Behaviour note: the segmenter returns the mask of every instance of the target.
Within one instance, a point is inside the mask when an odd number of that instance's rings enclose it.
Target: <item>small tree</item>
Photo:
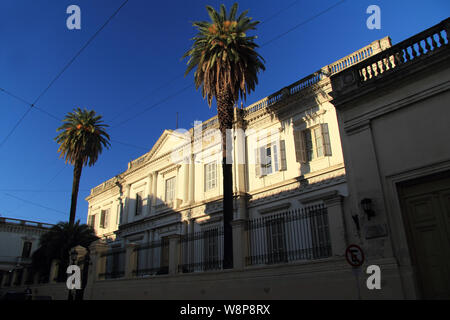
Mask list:
[[[85,224],[80,224],[80,220],[72,224],[65,222],[60,222],[40,237],[40,247],[32,254],[32,265],[33,271],[46,275],[49,273],[52,260],[56,259],[59,260],[59,264],[58,281],[65,281],[66,277],[65,271],[70,263],[70,256],[69,251],[74,247],[78,245],[88,248],[92,242],[99,239],[95,234],[95,231],[89,226]]]

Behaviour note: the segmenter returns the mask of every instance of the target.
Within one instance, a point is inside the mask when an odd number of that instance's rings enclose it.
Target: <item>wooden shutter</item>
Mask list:
[[[104,225],[105,228],[108,228],[109,216],[109,211],[111,210],[107,209],[109,210],[105,210]]]
[[[100,225],[101,228],[105,228],[105,210],[101,210]]]
[[[279,140],[279,152],[278,154],[279,160],[278,162],[280,167],[280,171],[282,171],[287,170],[286,159],[286,153],[285,144],[285,140]]]
[[[302,163],[307,163],[306,146],[303,131],[294,130],[294,140],[296,156],[296,161]]]
[[[331,156],[332,154],[331,150],[331,146],[328,128],[328,124],[322,124],[321,127],[323,143],[324,152],[324,156]]]
[[[259,177],[261,176],[261,171],[260,154],[260,148],[256,148],[255,151],[255,168],[256,176]]]

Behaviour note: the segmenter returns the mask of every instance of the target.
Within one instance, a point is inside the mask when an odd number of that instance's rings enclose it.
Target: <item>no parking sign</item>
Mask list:
[[[346,259],[349,264],[353,267],[360,267],[364,262],[365,258],[363,250],[357,245],[353,244],[352,244],[347,247],[345,254]]]

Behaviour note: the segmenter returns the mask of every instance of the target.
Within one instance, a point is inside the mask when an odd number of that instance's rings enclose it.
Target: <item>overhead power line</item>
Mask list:
[[[112,128],[116,128],[136,118],[150,110],[167,101],[171,99],[185,91],[190,88],[194,86],[194,84],[192,84],[187,86],[173,94],[170,95],[151,105],[146,107],[146,108],[141,111],[133,116],[113,126],[110,127]]]
[[[35,206],[39,207],[56,212],[66,215],[67,215],[67,212],[64,212],[60,210],[56,209],[41,205],[37,203],[29,201],[25,199],[20,198],[12,195],[8,193],[6,193],[4,194],[8,196],[24,202]]]
[[[89,45],[106,26],[117,14],[126,4],[130,0],[125,0],[106,21],[89,39],[66,65],[62,69],[53,79],[49,84],[36,98],[33,103],[29,104],[29,107],[19,120],[16,123],[0,144],[0,149],[4,144],[14,132],[35,105],[41,98],[52,86],[59,78],[70,66],[77,58]],[[44,112],[44,110],[40,110]]]
[[[27,105],[31,105],[28,101],[21,97],[5,89],[1,88],[0,87],[0,91],[4,92],[5,93]],[[137,146],[133,144],[128,143],[111,139],[111,141],[120,144],[130,147],[142,150],[148,150],[148,148],[147,147]],[[35,109],[58,121],[60,121],[60,119],[55,115],[51,113],[44,110],[44,109],[37,107],[39,106],[34,106]],[[66,168],[64,168],[59,172],[57,174],[52,180],[61,172]]]
[[[275,37],[259,46],[261,47],[265,46],[275,41],[289,33],[302,26],[308,23],[326,13],[330,11],[336,7],[344,3],[347,0],[342,0],[325,9],[315,15],[300,23],[294,26],[286,31],[281,33]]]

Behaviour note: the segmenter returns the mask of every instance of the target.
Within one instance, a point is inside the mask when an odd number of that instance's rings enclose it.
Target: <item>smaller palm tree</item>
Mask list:
[[[102,122],[100,115],[96,115],[95,111],[77,108],[73,112],[69,112],[63,121],[63,123],[57,130],[59,133],[54,140],[60,145],[58,151],[61,157],[65,157],[66,162],[72,164],[74,168],[72,192],[69,223],[73,224],[75,220],[77,200],[80,180],[83,166],[87,165],[91,166],[95,164],[104,147],[109,148],[109,136],[104,128],[109,126]]]
[[[65,281],[66,276],[65,272],[70,262],[70,256],[69,251],[74,247],[79,245],[86,248],[94,241],[100,239],[95,235],[95,231],[89,226],[85,224],[80,224],[79,219],[76,223],[72,224],[65,222],[60,222],[52,227],[49,231],[43,234],[40,238],[40,247],[33,253],[32,262],[33,271],[45,275],[49,274],[51,262],[55,259],[59,260],[58,281]]]

